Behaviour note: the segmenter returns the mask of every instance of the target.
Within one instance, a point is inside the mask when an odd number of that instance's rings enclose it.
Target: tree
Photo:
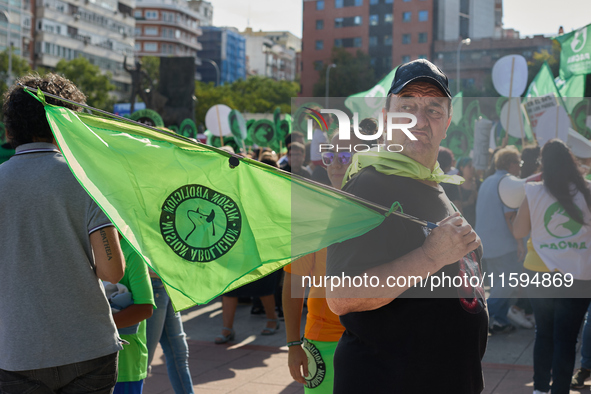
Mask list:
[[[370,56],[358,50],[355,56],[345,49],[338,47],[333,47],[331,58],[331,62],[337,66],[330,71],[330,96],[335,97],[347,97],[353,94],[365,91],[371,88],[378,82],[375,77]],[[316,97],[324,97],[326,84],[326,73],[329,62],[320,71],[320,78],[313,88],[313,95]]]
[[[198,100],[195,112],[196,124],[204,123],[206,111],[214,105],[219,104],[224,104],[241,112],[260,113],[270,113],[274,111],[276,107],[280,107],[283,113],[291,113],[291,98],[296,97],[300,89],[299,84],[288,81],[277,81],[266,77],[254,76],[243,80],[238,80],[230,84],[226,84],[219,86],[214,86],[213,82],[207,83],[200,82],[196,83],[195,94]]]
[[[116,100],[108,93],[116,88],[110,81],[112,77],[110,73],[103,74],[98,66],[92,64],[85,58],[80,57],[67,61],[63,59],[58,62],[56,66],[55,72],[71,80],[83,93],[87,95],[87,105],[101,109],[111,111]]]
[[[533,60],[528,62],[528,81],[527,86],[529,86],[535,77],[539,72],[544,62],[548,62],[548,64],[554,76],[559,76],[560,58],[561,48],[559,43],[555,40],[552,40],[552,48],[549,53],[549,51],[545,49],[541,50],[541,52],[534,52],[533,56]]]
[[[2,76],[0,82],[0,108],[3,104],[3,96],[8,88],[7,84],[8,74],[8,48],[0,53],[0,75]],[[18,78],[25,75],[30,72],[31,72],[31,68],[27,60],[18,55],[13,54],[12,55],[12,83]]]
[[[160,70],[160,57],[146,56],[141,58],[142,68],[145,70],[153,84],[153,88],[158,91],[158,85],[160,77],[159,68]],[[142,80],[142,89],[152,89],[152,85],[146,80]]]

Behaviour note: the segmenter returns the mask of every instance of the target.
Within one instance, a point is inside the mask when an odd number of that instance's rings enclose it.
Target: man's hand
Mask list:
[[[308,366],[308,360],[306,354],[301,345],[297,345],[289,347],[288,354],[288,365],[292,378],[299,383],[306,384],[304,377],[309,375]]]
[[[457,261],[470,252],[478,248],[481,243],[480,239],[466,220],[461,217],[460,213],[456,212],[438,223],[438,227],[432,230],[422,247],[423,251],[427,257],[439,266],[449,265]]]

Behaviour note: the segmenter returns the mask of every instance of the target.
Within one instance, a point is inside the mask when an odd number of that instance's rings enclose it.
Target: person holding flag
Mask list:
[[[356,154],[348,172],[349,180],[343,190],[381,205],[392,206],[395,201],[406,213],[439,224],[431,229],[398,217],[390,217],[376,228],[356,238],[331,245],[328,249],[327,272],[332,281],[327,288],[327,303],[346,329],[338,344],[334,358],[335,372],[334,393],[430,393],[437,391],[458,394],[472,394],[481,392],[484,386],[481,362],[486,347],[488,320],[480,270],[481,240],[468,223],[455,210],[439,184],[443,182],[460,183],[462,177],[444,174],[437,162],[438,149],[451,121],[451,96],[446,75],[429,61],[420,59],[398,67],[386,101],[384,123],[391,117],[391,123],[407,124],[410,114],[416,119],[408,128],[411,136],[396,129],[390,139],[404,147],[401,153],[372,151]],[[440,288],[433,285],[446,276],[467,278],[467,286]],[[339,287],[334,278],[343,279]],[[396,118],[403,112],[407,118]]]

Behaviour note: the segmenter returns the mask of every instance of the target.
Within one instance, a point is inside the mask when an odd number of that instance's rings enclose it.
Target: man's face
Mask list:
[[[293,169],[299,170],[302,166],[305,158],[303,154],[305,153],[298,149],[293,148],[295,149],[290,149],[287,155],[289,164],[293,171]]]
[[[437,156],[440,143],[446,136],[446,132],[451,120],[449,109],[449,99],[434,85],[424,82],[417,82],[408,84],[398,95],[392,97],[390,101],[390,107],[387,112],[397,112],[413,114],[417,119],[417,125],[409,130],[418,140],[411,140],[402,130],[393,130],[392,135],[392,141],[386,142],[390,144],[399,144],[403,146],[402,154],[412,158],[424,165],[429,166],[434,165]],[[411,123],[409,118],[395,118],[392,123]],[[386,130],[387,114],[384,109],[384,130]]]

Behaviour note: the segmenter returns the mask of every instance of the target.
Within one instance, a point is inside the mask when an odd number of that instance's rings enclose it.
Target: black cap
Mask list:
[[[437,66],[425,59],[419,59],[399,66],[397,69],[390,89],[388,95],[393,94],[397,94],[407,85],[412,82],[417,82],[421,81],[433,84],[441,90],[448,98],[452,98],[448,85],[448,78]]]

